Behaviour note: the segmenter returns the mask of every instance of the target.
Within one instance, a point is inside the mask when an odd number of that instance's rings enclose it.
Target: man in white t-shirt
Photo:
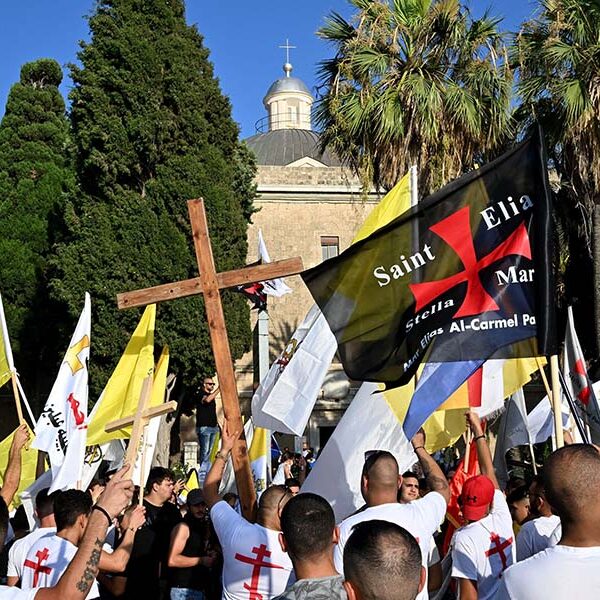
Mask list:
[[[462,511],[464,519],[469,522],[455,532],[452,544],[452,576],[458,580],[459,595],[462,600],[492,600],[495,596],[503,573],[514,561],[514,545],[511,514],[503,494],[500,490],[495,474],[490,453],[479,417],[473,412],[467,412],[467,421],[472,431],[476,445],[481,474],[466,480],[461,493]]]
[[[50,488],[44,488],[38,492],[35,498],[35,513],[38,519],[40,526],[24,537],[16,541],[11,547],[8,555],[7,582],[9,586],[14,586],[18,584],[23,573],[24,563],[31,546],[41,538],[56,533],[56,529],[53,504],[53,495],[48,494]]]
[[[552,540],[552,535],[560,524],[560,518],[552,513],[552,510],[546,498],[542,475],[536,475],[529,486],[529,512],[534,518],[522,525],[516,539],[516,551],[517,561],[522,561],[555,544]]]
[[[293,495],[283,486],[272,486],[262,493],[258,507],[256,523],[249,522],[234,510],[218,493],[225,466],[239,432],[231,433],[226,422],[221,437],[221,447],[210,470],[206,476],[203,489],[206,502],[210,509],[211,520],[223,551],[223,599],[228,600],[248,600],[248,598],[260,598],[267,600],[281,594],[294,580],[292,563],[287,553],[283,551],[279,542],[280,522],[281,511]]]
[[[425,433],[421,430],[414,436],[412,443],[428,483],[432,491],[423,498],[406,504],[401,504],[397,502],[398,491],[402,483],[397,461],[392,454],[386,451],[376,451],[368,456],[363,467],[361,483],[361,492],[367,504],[367,508],[345,519],[340,525],[340,535],[338,544],[334,551],[335,566],[339,573],[343,574],[343,553],[346,542],[352,532],[353,527],[359,523],[374,520],[381,520],[397,524],[405,529],[415,537],[421,550],[421,559],[423,567],[427,569],[431,538],[444,519],[449,497],[449,488],[448,483],[442,471],[425,449]],[[427,598],[427,586],[426,585],[417,598]]]
[[[116,473],[99,499],[92,514],[89,519],[86,530],[77,552],[66,571],[60,578],[57,584],[51,588],[24,590],[14,587],[0,586],[0,599],[5,600],[72,600],[84,600],[97,573],[99,563],[98,559],[109,524],[131,501],[134,489],[133,481],[124,479],[129,468],[125,467]],[[3,546],[8,526],[8,509],[3,498],[0,494],[0,547]]]
[[[544,471],[544,487],[547,498],[554,512],[561,518],[562,536],[558,545],[547,549],[509,568],[504,574],[497,595],[498,600],[563,600],[567,598],[600,598],[600,502],[600,454],[594,446],[582,444],[574,444],[557,450],[546,461]]]

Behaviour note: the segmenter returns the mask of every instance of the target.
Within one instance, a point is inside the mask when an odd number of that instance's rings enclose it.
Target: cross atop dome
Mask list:
[[[286,45],[280,45],[279,48],[286,50],[286,61],[283,67],[284,72],[286,73],[286,77],[290,77],[290,74],[293,68],[290,62],[289,49],[296,49],[297,47],[289,44],[289,39],[286,38]]]

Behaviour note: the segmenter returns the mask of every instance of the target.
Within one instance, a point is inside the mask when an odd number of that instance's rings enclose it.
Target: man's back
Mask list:
[[[347,600],[348,596],[343,585],[343,576],[334,576],[300,580],[295,583],[282,594],[276,597],[274,600],[316,600],[320,599],[337,600]]]
[[[553,545],[552,538],[553,534],[560,523],[560,518],[554,515],[542,516],[527,522],[523,524],[516,538],[516,553],[517,561],[523,561]]]
[[[600,547],[574,547],[559,545],[538,553],[526,560],[515,564],[504,572],[498,591],[497,600],[522,600],[563,600],[567,598],[579,599],[600,597]]]
[[[427,562],[430,546],[430,540],[444,518],[447,505],[443,496],[436,492],[431,492],[423,498],[407,504],[391,503],[370,507],[347,518],[340,524],[340,539],[334,551],[335,566],[339,573],[343,573],[343,553],[346,542],[356,524],[367,521],[376,520],[381,520],[397,524],[405,529],[414,536],[421,550],[422,564],[427,569]],[[426,591],[417,597],[426,597]]]
[[[242,517],[226,502],[221,500],[211,508],[211,519],[223,550],[223,598],[230,600],[244,600],[261,597],[265,600],[281,594],[294,579],[292,565],[288,555],[282,551],[279,541],[279,532],[248,522]]]
[[[24,537],[14,543],[10,549],[8,557],[8,562],[7,575],[9,578],[14,577],[21,579],[23,572],[23,566],[30,549],[33,544],[43,537],[54,535],[56,532],[56,527],[43,527],[34,530]]]
[[[31,546],[24,562],[23,573],[21,579],[21,588],[25,590],[36,588],[55,586],[77,552],[77,547],[69,541],[57,535],[50,535],[39,539]],[[86,598],[90,600],[99,597],[98,585],[95,580]]]
[[[455,534],[452,545],[453,577],[468,579],[477,582],[478,599],[483,600],[494,598],[498,586],[504,570],[514,563],[514,551],[512,521],[509,509],[503,494],[500,490],[496,490],[493,499],[493,507],[488,515],[459,529]]]

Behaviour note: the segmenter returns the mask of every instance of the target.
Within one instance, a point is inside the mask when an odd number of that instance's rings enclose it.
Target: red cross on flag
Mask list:
[[[569,305],[563,357],[564,378],[569,392],[574,401],[580,415],[578,415],[589,430],[592,443],[600,444],[600,411],[597,399],[587,372],[586,362],[575,329],[572,308]]]
[[[459,178],[340,255],[304,272],[302,276],[336,337],[339,355],[348,376],[354,380],[383,382],[392,387],[407,383],[422,362],[432,363],[482,361],[492,358],[521,358],[555,353],[556,342],[551,259],[552,255],[551,203],[542,138],[539,132],[494,161]]]
[[[33,447],[48,453],[50,460],[53,481],[49,492],[74,488],[81,477],[85,453],[87,434],[88,376],[88,364],[90,347],[91,308],[90,297],[86,292],[84,307],[64,358],[60,366],[58,375],[35,428],[35,437]]]

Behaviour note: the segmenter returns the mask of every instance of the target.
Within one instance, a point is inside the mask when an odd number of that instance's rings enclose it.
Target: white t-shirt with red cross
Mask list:
[[[340,525],[340,539],[334,550],[335,567],[339,574],[343,574],[343,553],[345,545],[352,532],[353,527],[359,523],[374,520],[381,520],[397,524],[405,529],[415,537],[421,550],[423,567],[427,570],[431,539],[433,535],[445,518],[447,504],[443,496],[437,492],[430,492],[423,498],[406,504],[390,503],[370,507],[345,519]],[[426,584],[423,591],[417,596],[418,600],[428,597]]]
[[[462,527],[455,533],[452,544],[452,576],[456,578],[468,579],[477,583],[478,600],[490,600],[494,598],[498,588],[502,574],[515,560],[515,548],[511,515],[503,493],[497,489],[494,494],[492,507],[489,514],[483,518]]]
[[[279,532],[249,522],[240,515],[226,501],[219,501],[212,508],[210,512],[212,522],[222,548],[224,561],[223,570],[223,599],[228,600],[244,600],[261,597],[266,600],[281,594],[295,579],[290,558],[281,548],[279,541]]]
[[[516,538],[516,553],[517,561],[522,561],[556,544],[551,540],[555,531],[560,524],[560,517],[553,515],[549,516],[542,516],[527,522],[523,524]]]
[[[61,576],[66,570],[77,552],[77,547],[69,541],[56,535],[39,538],[30,548],[25,561],[21,578],[21,589],[26,590],[44,587],[52,587],[57,584]],[[95,579],[85,600],[91,600],[99,597],[98,586]]]
[[[8,559],[7,576],[21,578],[23,571],[23,565],[26,559],[28,553],[32,545],[37,542],[40,538],[53,535],[57,532],[55,527],[42,527],[34,530],[24,537],[16,541],[11,547],[9,551]]]

